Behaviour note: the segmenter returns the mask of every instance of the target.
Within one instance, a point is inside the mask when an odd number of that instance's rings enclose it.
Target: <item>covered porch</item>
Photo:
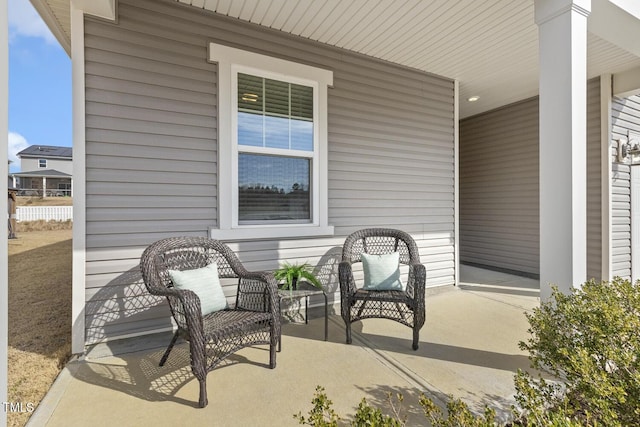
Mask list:
[[[324,341],[324,323],[321,315],[313,316],[309,324],[285,324],[283,328],[283,349],[278,355],[278,365],[274,370],[267,369],[268,349],[261,347],[246,349],[231,357],[229,363],[211,372],[208,377],[209,406],[197,409],[198,383],[190,372],[188,348],[183,344],[176,348],[163,368],[158,367],[158,362],[170,338],[169,334],[135,338],[92,347],[85,359],[69,363],[29,421],[29,425],[67,426],[78,425],[172,425],[187,419],[193,425],[297,425],[292,414],[308,412],[316,385],[324,386],[338,413],[350,419],[362,398],[388,413],[387,392],[404,395],[404,414],[408,416],[408,425],[425,424],[425,419],[417,402],[420,391],[442,403],[451,394],[464,400],[475,410],[481,410],[485,404],[504,409],[503,417],[513,402],[513,377],[518,368],[526,369],[529,365],[527,355],[518,349],[518,341],[526,339],[528,325],[524,313],[539,305],[539,284],[537,280],[462,265],[460,287],[431,292],[427,299],[427,321],[422,331],[419,351],[411,350],[410,330],[395,322],[372,319],[354,325],[354,341],[352,345],[345,344],[344,325],[338,314],[330,315],[328,343]],[[136,351],[141,345],[154,350]]]
[[[64,196],[73,197],[72,188],[72,175],[52,169],[47,170],[26,172],[12,174],[14,187],[19,189],[18,195],[25,196],[50,197],[60,197]],[[21,181],[17,186],[17,179]]]
[[[533,216],[529,246],[540,257],[533,262],[545,299],[553,282],[566,291],[587,280],[587,246],[599,245],[598,278],[612,277],[612,232],[617,231],[611,213],[611,126],[602,119],[610,115],[610,99],[639,92],[640,49],[633,43],[640,28],[640,10],[625,0],[599,0],[460,2],[408,2],[389,4],[307,2],[214,2],[190,0],[70,2],[66,0],[32,0],[74,62],[74,204],[73,353],[82,353],[95,337],[143,334],[165,326],[163,309],[153,306],[138,323],[120,299],[140,283],[127,282],[144,248],[157,239],[172,235],[205,235],[233,243],[241,259],[246,256],[253,269],[274,269],[280,261],[294,258],[316,264],[348,234],[364,226],[401,228],[416,237],[429,270],[427,287],[457,285],[460,261],[464,261],[464,226],[476,219],[463,216],[461,205],[470,198],[461,191],[462,161],[460,124],[465,120],[539,95],[538,119],[529,133],[535,135],[537,164],[529,180],[539,186],[528,197],[537,203],[512,204],[514,216]],[[232,87],[249,68],[270,79],[280,76],[287,85],[304,76],[317,93],[313,151],[303,152],[238,142],[242,95]],[[240,215],[240,178],[248,160],[259,158],[271,170],[283,170],[272,158],[283,155],[316,165],[303,172],[313,191],[303,224],[255,224]],[[597,170],[586,172],[586,82],[597,77],[604,81],[597,122],[603,121],[598,133]],[[102,316],[85,309],[102,290],[116,290],[104,310],[119,307],[116,313]],[[480,148],[503,164],[488,170],[497,176],[509,162],[501,149]],[[500,215],[489,213],[499,233],[521,236],[519,227],[508,231]],[[588,217],[598,222],[597,239],[587,238]],[[596,204],[587,199],[587,181],[597,184]],[[182,198],[180,210],[167,188]],[[523,193],[509,185],[500,192]],[[487,198],[478,202],[493,207]]]
[[[315,385],[324,385],[338,412],[350,416],[362,397],[382,407],[387,391],[404,393],[406,405],[414,407],[421,390],[438,399],[450,393],[479,408],[486,403],[508,408],[513,396],[513,373],[529,363],[516,344],[527,337],[524,312],[536,306],[554,281],[566,289],[586,279],[585,93],[586,79],[607,75],[615,94],[637,93],[640,50],[628,35],[637,34],[640,12],[623,8],[623,1],[497,1],[486,8],[470,2],[401,3],[369,9],[366,1],[306,9],[302,1],[257,8],[251,16],[225,2],[179,1],[117,1],[75,2],[34,0],[72,57],[74,78],[74,137],[77,217],[74,229],[73,352],[86,356],[69,364],[32,420],[33,425],[63,425],[114,422],[124,425],[148,424],[152,416],[164,424],[184,420],[223,425],[296,424],[290,415],[308,410]],[[348,233],[364,226],[399,227],[417,236],[428,272],[427,320],[419,351],[412,352],[407,329],[391,322],[365,321],[350,346],[344,344],[344,327],[337,315],[330,319],[329,342],[323,342],[323,320],[315,318],[310,325],[286,325],[276,370],[265,369],[264,349],[245,350],[234,356],[237,362],[209,374],[209,407],[196,411],[197,384],[190,374],[186,348],[176,351],[164,370],[156,367],[169,336],[140,336],[123,343],[115,338],[156,331],[168,321],[166,306],[141,307],[145,294],[126,299],[140,284],[135,273],[143,247],[168,235],[208,235],[233,241],[233,249],[255,269],[273,269],[280,260],[297,259],[320,265]],[[257,234],[250,241],[238,222],[233,190],[238,171],[225,169],[239,149],[228,124],[235,111],[228,72],[234,62],[217,51],[221,46],[250,51],[251,60],[280,64],[293,61],[335,74],[335,80],[317,77],[323,89],[322,128],[328,137],[318,142],[319,169],[313,234]],[[460,266],[461,215],[459,121],[540,94],[539,144],[539,203],[540,281]],[[602,166],[608,171],[611,135],[607,126],[602,126]],[[156,191],[169,184],[190,203],[174,210],[175,200]],[[60,26],[54,10],[62,2],[72,24]],[[611,21],[628,23],[626,34],[613,34]],[[411,409],[409,425],[424,421],[419,410]],[[612,215],[598,208],[603,216],[603,235]],[[84,347],[106,337],[109,345]],[[603,191],[602,206],[609,207],[608,191]],[[602,264],[611,265],[606,249]]]

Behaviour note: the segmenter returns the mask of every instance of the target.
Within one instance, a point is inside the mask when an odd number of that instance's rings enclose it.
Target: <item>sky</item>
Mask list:
[[[72,146],[71,75],[71,60],[33,8],[29,0],[8,0],[9,42],[9,114],[8,157],[11,161],[10,172],[20,172],[20,163],[15,154],[30,145]]]

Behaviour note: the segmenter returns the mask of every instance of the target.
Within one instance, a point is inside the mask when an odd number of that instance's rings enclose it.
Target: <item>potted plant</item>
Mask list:
[[[311,267],[308,263],[298,264],[291,264],[287,262],[284,262],[279,269],[275,270],[274,273],[275,278],[280,282],[281,289],[293,290],[297,289],[297,284],[299,280],[303,279],[320,289],[322,289],[322,285],[312,272]]]

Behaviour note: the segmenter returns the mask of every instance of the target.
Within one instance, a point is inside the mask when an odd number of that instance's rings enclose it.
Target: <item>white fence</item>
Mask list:
[[[17,222],[32,221],[42,220],[47,221],[62,221],[73,220],[72,210],[72,206],[41,206],[27,207],[24,206],[16,208],[16,218]]]

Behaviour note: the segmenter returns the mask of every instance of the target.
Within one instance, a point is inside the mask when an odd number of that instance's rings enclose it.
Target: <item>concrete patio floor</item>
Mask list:
[[[527,338],[528,325],[524,313],[539,305],[538,281],[463,265],[460,286],[428,293],[426,323],[420,334],[420,349],[411,351],[411,330],[393,321],[372,319],[354,324],[354,340],[352,345],[345,344],[344,325],[339,315],[331,315],[329,321],[329,342],[324,342],[324,322],[322,317],[315,317],[307,324],[283,324],[282,350],[277,357],[277,368],[268,370],[268,349],[264,346],[242,350],[232,357],[229,363],[209,373],[207,380],[209,405],[203,409],[197,408],[198,383],[190,372],[187,344],[175,347],[165,367],[159,367],[158,362],[170,338],[167,334],[158,337],[158,349],[102,357],[99,351],[89,353],[84,360],[69,363],[39,406],[27,425],[36,426],[116,425],[121,426],[159,425],[266,426],[298,425],[292,414],[300,412],[307,415],[316,385],[323,385],[338,414],[351,418],[362,398],[388,412],[387,393],[402,393],[404,397],[404,413],[408,418],[408,425],[425,425],[425,419],[417,402],[420,391],[443,402],[448,394],[461,398],[479,412],[487,404],[508,409],[513,402],[513,377],[518,368],[529,368],[528,356],[518,349],[518,342]]]

